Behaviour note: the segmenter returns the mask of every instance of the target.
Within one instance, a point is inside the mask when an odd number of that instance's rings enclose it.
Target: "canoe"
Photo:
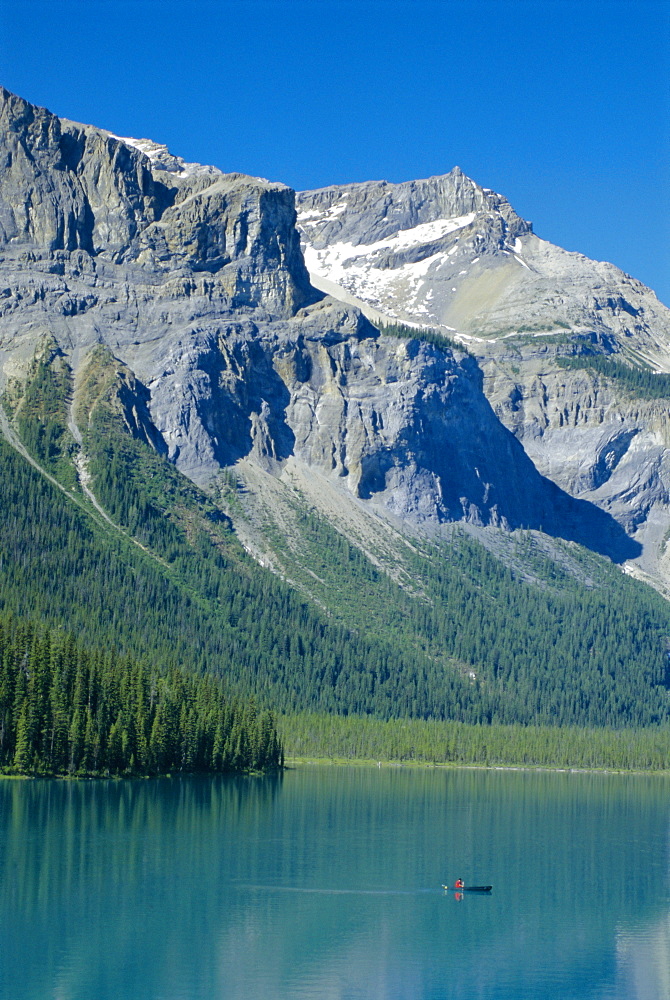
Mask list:
[[[443,889],[456,892],[489,892],[493,889],[491,885],[483,886],[467,886],[456,888],[451,886],[443,885]]]

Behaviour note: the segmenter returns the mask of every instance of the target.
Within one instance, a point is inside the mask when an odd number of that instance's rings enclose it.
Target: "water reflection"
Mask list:
[[[631,997],[637,1000],[658,1000],[670,997],[670,913],[660,919],[633,930],[620,929],[617,934],[617,955],[619,996],[624,997]]]
[[[668,787],[661,778],[463,771],[308,768],[269,778],[193,778],[143,782],[0,782],[0,995],[16,998],[172,1000],[208,998],[451,998],[595,997],[612,1000],[655,1000],[669,994]],[[459,876],[472,883],[493,882],[493,896],[456,898],[439,887]]]

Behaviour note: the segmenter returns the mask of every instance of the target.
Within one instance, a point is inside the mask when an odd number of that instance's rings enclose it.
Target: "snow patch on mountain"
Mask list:
[[[341,201],[332,206],[325,212],[318,210],[308,210],[298,213],[297,219],[298,223],[305,222],[315,221],[317,225],[321,225],[344,213],[348,206],[348,199],[342,199]]]
[[[455,218],[442,219],[420,224],[408,229],[400,230],[394,235],[371,243],[356,245],[346,242],[332,244],[323,252],[329,254],[333,262],[349,260],[354,257],[367,256],[378,251],[396,251],[410,247],[432,242],[438,240],[455,231],[471,224],[475,218],[475,212]],[[324,213],[312,210],[299,213],[297,217],[298,225],[307,221],[317,220],[316,224],[324,223],[334,216],[346,211],[347,203],[343,201],[330,208]]]
[[[341,244],[326,250],[317,250],[310,246],[303,247],[306,266],[313,277],[325,277],[392,316],[398,316],[393,304],[399,294],[405,305],[410,304],[414,313],[429,315],[428,307],[420,300],[430,297],[430,289],[425,280],[430,269],[436,266],[443,260],[444,254],[439,253],[416,262],[408,263],[392,269],[376,268],[363,253],[348,253],[352,248],[350,244]]]
[[[339,242],[320,249],[308,244],[303,247],[306,266],[312,275],[325,277],[377,307],[396,315],[392,305],[396,299],[410,306],[413,313],[428,320],[430,313],[427,303],[434,293],[425,278],[447,262],[447,257],[456,248],[451,248],[447,253],[438,249],[419,260],[400,263],[393,260],[391,255],[410,248],[431,244],[471,224],[475,218],[475,212],[461,216],[422,223],[375,242],[356,245],[350,242]],[[325,213],[309,210],[298,214],[298,224],[310,222],[319,226],[346,210],[346,199],[330,207]]]

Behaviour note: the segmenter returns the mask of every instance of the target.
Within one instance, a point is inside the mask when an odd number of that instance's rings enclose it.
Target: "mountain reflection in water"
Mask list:
[[[669,995],[668,785],[663,777],[455,770],[312,767],[272,777],[195,778],[118,782],[0,781],[0,995],[20,1000],[53,996],[76,1000],[198,1000],[202,998],[368,998],[372,1000],[573,998],[656,1000]],[[461,898],[440,888],[456,879],[495,886],[492,895]]]

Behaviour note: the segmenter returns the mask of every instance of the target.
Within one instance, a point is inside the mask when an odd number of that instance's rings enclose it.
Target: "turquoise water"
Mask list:
[[[271,778],[198,778],[128,782],[0,781],[0,997],[15,1000],[257,1000],[433,1000],[446,999],[666,1000],[670,995],[670,780],[659,777],[322,767],[305,767]],[[457,897],[439,886],[460,876],[472,884],[494,883],[492,895]]]

